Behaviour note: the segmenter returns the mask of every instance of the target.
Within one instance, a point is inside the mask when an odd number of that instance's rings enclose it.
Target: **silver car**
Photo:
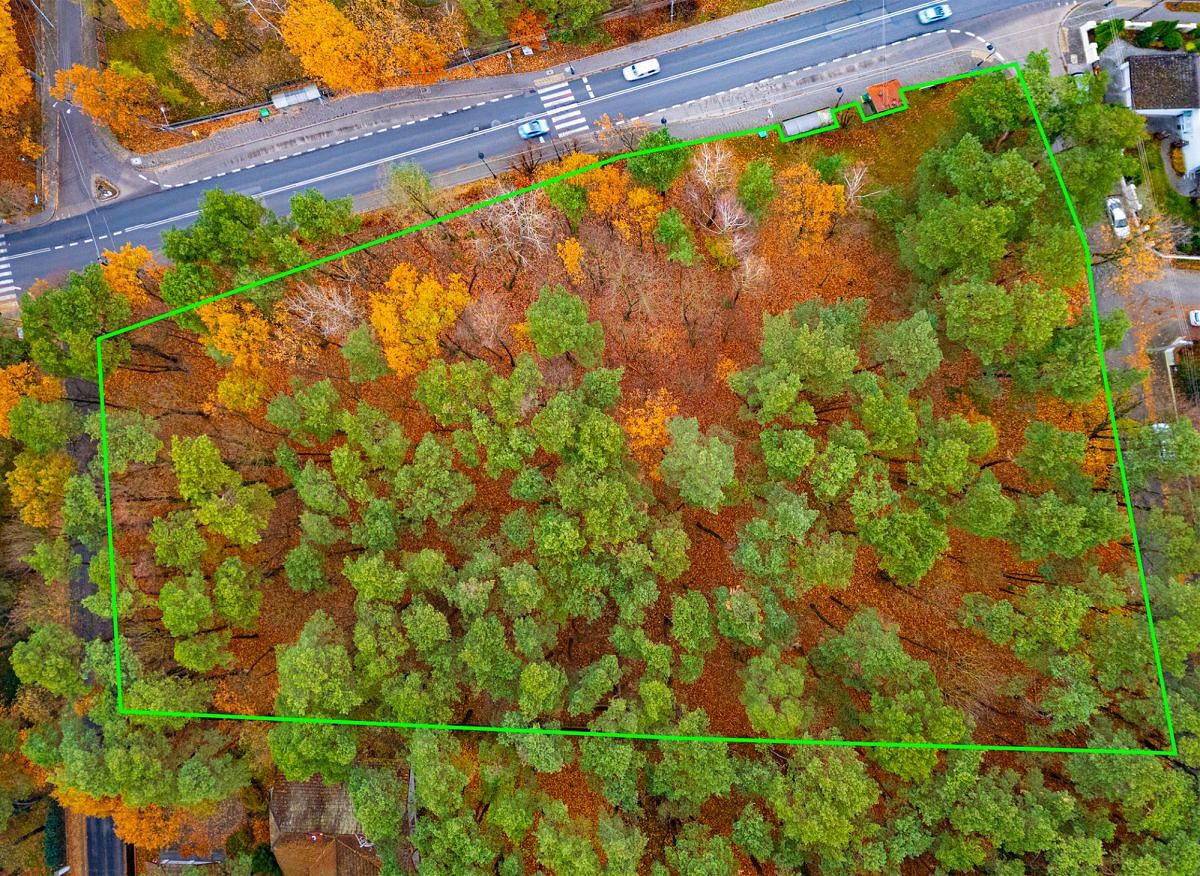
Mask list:
[[[950,18],[952,13],[949,4],[936,4],[922,9],[917,12],[917,17],[919,22],[924,25],[935,23]]]
[[[519,126],[517,130],[520,137],[527,140],[546,136],[550,130],[548,122],[544,119],[534,119]]]
[[[1106,199],[1106,211],[1115,236],[1120,239],[1127,239],[1130,235],[1130,228],[1128,218],[1120,199],[1114,196]]]

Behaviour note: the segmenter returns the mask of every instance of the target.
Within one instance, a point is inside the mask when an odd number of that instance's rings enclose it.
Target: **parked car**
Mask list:
[[[1189,322],[1191,326],[1200,328],[1200,309],[1194,309],[1189,312]]]
[[[517,130],[520,137],[527,140],[533,139],[547,135],[550,130],[549,124],[547,120],[538,118],[520,125]]]
[[[952,14],[951,7],[947,4],[937,4],[923,8],[917,12],[918,21],[922,24],[927,25],[948,19]]]
[[[637,62],[623,68],[622,74],[626,80],[631,81],[639,80],[656,74],[660,72],[660,64],[656,58],[651,58],[646,60]]]
[[[1114,196],[1106,199],[1106,209],[1112,229],[1117,238],[1122,239],[1128,238],[1130,234],[1130,228],[1128,218],[1120,198]]]

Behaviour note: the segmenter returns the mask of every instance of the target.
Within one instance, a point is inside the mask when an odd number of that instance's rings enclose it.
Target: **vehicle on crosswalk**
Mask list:
[[[626,66],[622,71],[624,78],[628,81],[636,81],[656,74],[660,72],[660,66],[659,61],[655,58],[651,58]]]
[[[544,119],[534,119],[519,126],[517,130],[520,137],[527,140],[545,136],[549,133],[550,129],[549,123]]]

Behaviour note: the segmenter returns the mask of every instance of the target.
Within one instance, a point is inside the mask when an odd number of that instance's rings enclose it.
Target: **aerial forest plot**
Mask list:
[[[910,92],[907,111],[866,123],[847,110],[840,130],[793,142],[741,136],[599,164],[595,155],[523,156],[495,180],[445,191],[413,164],[389,169],[390,210],[362,217],[312,191],[297,194],[286,219],[239,195],[208,192],[195,225],[165,234],[166,268],[131,247],[22,302],[32,360],[5,369],[17,391],[0,425],[22,444],[7,480],[24,522],[44,532],[25,560],[54,587],[85,567],[94,589],[82,604],[119,634],[119,686],[112,635],[86,640],[51,608],[32,613],[11,662],[27,693],[23,752],[93,812],[142,810],[203,832],[270,761],[291,781],[346,782],[367,834],[395,841],[405,789],[375,763],[400,758],[420,777],[418,845],[435,873],[482,873],[505,853],[557,873],[634,873],[649,842],[675,873],[734,872],[733,853],[789,871],[879,872],[930,852],[959,774],[979,773],[972,813],[1020,785],[1015,834],[959,814],[935,850],[941,865],[966,872],[999,854],[1042,854],[1031,822],[1053,823],[1051,861],[1094,858],[1114,828],[1059,800],[1057,766],[1012,773],[1023,754],[936,750],[940,745],[1174,751],[1160,679],[1183,676],[1198,639],[1195,598],[1182,582],[1200,547],[1176,508],[1150,508],[1141,491],[1196,470],[1200,441],[1186,419],[1160,430],[1134,420],[1127,396],[1139,373],[1102,369],[1100,351],[1118,347],[1129,323],[1122,311],[1093,316],[1085,249],[1019,80],[1002,72]],[[1094,222],[1141,131],[1135,117],[1048,71],[1036,55],[1025,74],[1080,219]],[[1065,769],[1086,795],[1111,802],[1131,833],[1182,838],[1191,791],[1150,757],[1085,756]],[[908,840],[884,843],[859,830],[884,788],[917,800]],[[339,721],[643,734],[657,742],[541,734],[400,732]],[[147,320],[103,340],[103,409],[82,420],[61,394],[95,372],[96,336]],[[605,130],[610,155],[675,144],[666,128]],[[266,283],[254,281],[422,222],[426,227]],[[672,736],[811,741],[812,747],[672,741]],[[1147,839],[1146,860],[1200,852]],[[220,714],[313,719],[280,723],[195,718]],[[599,820],[596,847],[571,819]],[[1143,583],[1130,499],[1148,557]],[[439,223],[428,221],[489,198],[496,202]],[[910,745],[830,749],[839,740]],[[461,815],[471,798],[487,818]]]
[[[127,708],[677,735],[1084,746],[1095,715],[1113,710],[1144,748],[1166,747],[1156,675],[1096,353],[1081,246],[1031,117],[1010,137],[971,127],[972,92],[958,98],[959,117],[883,121],[768,152],[753,142],[718,142],[644,155],[570,177],[282,281],[217,301],[113,339],[105,383],[114,457],[111,487]],[[288,256],[278,223],[243,201],[210,194],[196,228],[171,233],[160,295],[202,297]],[[921,160],[886,190],[871,185],[875,137]],[[272,730],[273,753],[288,772],[309,773],[303,725]],[[307,195],[295,204],[300,238],[334,237],[332,208]],[[411,199],[412,218],[445,210],[414,169],[402,168],[392,184]],[[935,752],[880,753],[903,776],[929,770]],[[530,170],[543,180],[596,161],[578,153]],[[174,664],[191,680],[170,703],[154,676]],[[1115,345],[1125,328],[1119,313],[1100,322],[1103,343]],[[935,132],[936,145],[904,148],[908,127]],[[672,143],[663,129],[646,135],[642,148]]]

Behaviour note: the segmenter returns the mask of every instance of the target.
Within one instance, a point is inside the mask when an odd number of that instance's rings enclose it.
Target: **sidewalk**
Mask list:
[[[852,103],[885,73],[888,78],[897,78],[906,85],[939,79],[976,69],[976,62],[987,56],[974,41],[955,41],[947,35],[938,34],[921,40],[914,44],[901,45],[860,55],[851,62],[773,81],[755,83],[666,112],[668,124],[677,136],[689,139],[762,127],[777,137],[776,126],[785,119],[833,106],[839,98],[834,86],[843,87],[842,104]],[[858,110],[842,109],[840,116],[843,122],[859,121]]]

